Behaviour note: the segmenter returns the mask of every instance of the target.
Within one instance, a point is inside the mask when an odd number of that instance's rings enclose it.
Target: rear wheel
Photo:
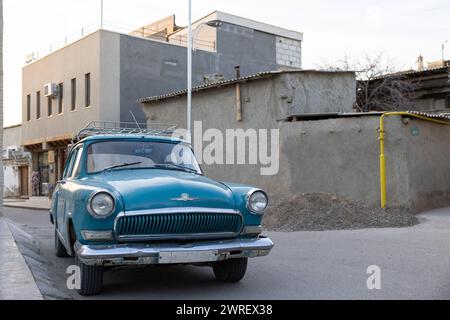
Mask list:
[[[61,241],[58,236],[56,228],[55,227],[54,234],[55,253],[55,255],[58,257],[67,257],[69,256],[66,249]]]
[[[103,283],[103,267],[97,266],[89,266],[80,261],[77,255],[76,257],[77,264],[80,269],[80,281],[81,279],[80,288],[77,290],[80,295],[85,296],[89,296],[98,294],[101,292]]]
[[[245,275],[247,268],[248,258],[238,258],[236,259],[231,259],[213,263],[213,269],[214,273],[217,280],[225,282],[239,282]]]

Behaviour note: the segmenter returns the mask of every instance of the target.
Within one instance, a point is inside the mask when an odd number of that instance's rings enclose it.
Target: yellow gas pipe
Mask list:
[[[379,138],[380,144],[380,188],[381,208],[386,209],[386,164],[385,151],[384,153],[385,147],[384,143],[385,139],[384,120],[386,116],[398,115],[403,116],[407,116],[416,118],[440,124],[450,125],[450,122],[443,121],[434,119],[424,116],[408,112],[385,112],[380,118]]]

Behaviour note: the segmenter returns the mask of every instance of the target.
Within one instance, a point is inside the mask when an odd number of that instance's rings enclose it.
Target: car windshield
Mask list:
[[[147,168],[158,169],[177,170],[201,174],[200,168],[190,147],[181,143],[176,144],[174,143],[149,141],[119,140],[117,141],[105,141],[93,143],[88,147],[87,154],[87,169],[88,173],[96,173],[109,170],[130,169],[142,169]]]

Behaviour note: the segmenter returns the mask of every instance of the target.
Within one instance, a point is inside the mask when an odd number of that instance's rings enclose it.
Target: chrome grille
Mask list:
[[[143,214],[123,215],[119,216],[116,221],[115,230],[116,235],[119,240],[167,239],[190,238],[232,237],[237,235],[241,232],[243,225],[243,219],[241,214],[237,212],[224,211],[212,212],[190,211],[192,212],[167,212]]]

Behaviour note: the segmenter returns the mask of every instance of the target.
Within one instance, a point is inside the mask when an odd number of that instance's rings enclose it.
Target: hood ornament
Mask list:
[[[181,201],[185,202],[198,200],[198,198],[191,198],[189,194],[188,193],[184,193],[182,194],[181,194],[180,198],[173,198],[170,200],[177,201]]]

